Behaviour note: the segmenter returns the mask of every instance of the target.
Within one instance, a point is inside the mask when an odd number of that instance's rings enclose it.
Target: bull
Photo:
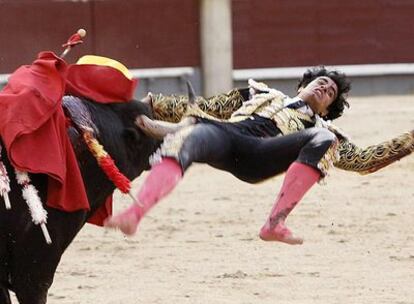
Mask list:
[[[55,272],[63,253],[94,211],[103,205],[108,196],[112,194],[115,189],[114,185],[106,176],[98,165],[96,160],[89,151],[76,128],[68,127],[67,131],[75,152],[91,209],[72,212],[66,212],[56,209],[45,207],[48,213],[48,228],[53,241],[52,244],[46,244],[40,229],[32,221],[19,187],[16,182],[14,171],[5,153],[2,154],[2,160],[9,174],[11,191],[9,195],[13,206],[11,210],[6,210],[2,199],[0,199],[0,303],[11,304],[9,290],[13,291],[21,304],[44,304],[47,300],[47,293],[53,281]],[[131,180],[140,175],[148,166],[148,157],[157,147],[159,143],[155,140],[145,135],[136,124],[136,118],[140,115],[152,116],[151,105],[145,102],[135,101],[120,103],[99,104],[85,99],[78,99],[88,110],[92,120],[98,131],[97,138],[107,152],[111,155],[120,171]],[[47,190],[47,176],[40,174],[30,174],[32,183],[37,189],[42,200],[46,202]]]

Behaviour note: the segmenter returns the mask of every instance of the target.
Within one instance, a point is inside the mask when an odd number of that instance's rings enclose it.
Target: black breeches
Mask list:
[[[231,173],[241,180],[252,183],[256,183],[285,172],[293,161],[298,161],[318,169],[318,164],[327,151],[336,140],[335,135],[325,128],[310,128],[289,135],[274,137],[262,138],[235,134],[212,124],[201,123],[196,125],[189,135],[184,140],[178,155],[179,159],[184,171],[194,162],[205,163],[217,168]]]

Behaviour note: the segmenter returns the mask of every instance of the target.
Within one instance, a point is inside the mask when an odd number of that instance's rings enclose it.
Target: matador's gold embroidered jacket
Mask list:
[[[206,99],[197,96],[196,106],[188,106],[188,100],[186,96],[165,96],[161,94],[153,96],[153,106],[155,119],[172,122],[179,122],[183,116],[194,116],[231,122],[243,120],[254,114],[274,120],[283,135],[289,134],[303,129],[310,124],[317,127],[325,127],[335,133],[339,142],[329,150],[319,165],[322,172],[326,173],[331,164],[338,168],[363,174],[372,173],[413,152],[414,148],[414,131],[408,132],[390,140],[363,149],[353,144],[343,132],[333,125],[316,116],[312,117],[296,110],[285,107],[283,102],[289,97],[278,91],[271,89],[264,93],[258,94],[246,102],[246,90],[234,89],[226,94],[222,94]]]

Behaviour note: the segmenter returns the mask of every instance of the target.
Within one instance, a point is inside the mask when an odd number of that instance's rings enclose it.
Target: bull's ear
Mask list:
[[[124,139],[127,143],[127,145],[129,144],[133,144],[135,145],[140,142],[140,135],[138,131],[134,128],[125,128],[123,132],[123,135]]]

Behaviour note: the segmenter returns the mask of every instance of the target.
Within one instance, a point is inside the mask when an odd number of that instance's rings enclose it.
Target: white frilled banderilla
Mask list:
[[[0,195],[3,197],[5,204],[6,209],[11,209],[11,206],[8,194],[10,191],[10,181],[7,172],[6,168],[1,160],[2,158],[2,147],[0,144]]]
[[[36,189],[30,182],[30,178],[27,172],[23,172],[15,169],[16,179],[18,184],[22,186],[22,195],[25,200],[27,204],[33,221],[36,225],[40,225],[43,234],[45,238],[47,244],[51,244],[52,241],[46,226],[47,220],[47,211],[43,207],[41,200]],[[7,172],[6,168],[1,160],[2,147],[0,144],[0,194],[3,198],[5,203],[6,209],[11,209],[11,204],[8,196],[8,192],[10,192],[10,181]]]
[[[52,242],[48,231],[46,226],[47,220],[47,211],[43,207],[42,203],[37,190],[30,182],[30,178],[27,172],[23,172],[15,169],[17,183],[22,186],[22,195],[25,200],[27,204],[33,221],[36,225],[40,225],[47,244],[51,244]]]

